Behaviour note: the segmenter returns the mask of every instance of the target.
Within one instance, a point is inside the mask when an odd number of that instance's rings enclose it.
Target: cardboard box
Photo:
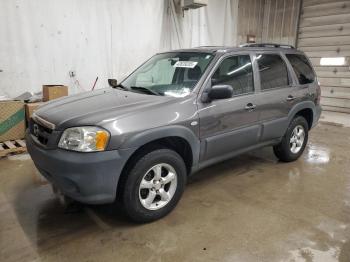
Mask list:
[[[25,104],[25,107],[26,119],[28,123],[30,119],[36,109],[40,106],[44,104],[44,102],[36,102],[32,103],[29,103]]]
[[[64,96],[68,96],[68,87],[63,85],[43,85],[43,100],[44,102],[59,98]]]
[[[24,138],[25,134],[25,116],[24,103],[20,101],[0,101],[0,142],[12,140],[20,139]]]

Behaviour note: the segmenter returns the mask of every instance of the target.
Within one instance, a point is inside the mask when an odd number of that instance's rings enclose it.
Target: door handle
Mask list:
[[[288,101],[292,101],[296,99],[297,98],[291,95],[289,95],[286,100]]]
[[[257,106],[251,103],[249,103],[245,106],[245,110],[254,110],[256,107]]]

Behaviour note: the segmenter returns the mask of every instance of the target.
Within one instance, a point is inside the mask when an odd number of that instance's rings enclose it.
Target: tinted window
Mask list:
[[[313,70],[307,59],[304,55],[288,54],[286,55],[292,66],[300,84],[306,84],[311,83],[314,81],[315,77]]]
[[[243,94],[250,93],[254,91],[253,77],[252,64],[249,55],[243,55],[239,56],[235,56],[229,57],[223,60],[214,74],[212,78],[212,85],[231,85],[233,89],[233,95],[238,95]]]
[[[288,86],[289,81],[288,80],[288,73],[286,65],[282,59],[279,55],[267,54],[261,54],[256,57],[259,68],[261,84],[261,90],[263,90],[275,88]]]

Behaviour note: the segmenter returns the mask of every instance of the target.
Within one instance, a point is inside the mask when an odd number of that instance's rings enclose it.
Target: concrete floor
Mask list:
[[[323,111],[321,116],[320,121],[322,123],[326,123],[335,125],[340,126],[346,127],[350,127],[350,115],[346,113],[334,112],[327,111]]]
[[[136,225],[128,222],[123,214],[113,206],[84,206],[80,212],[67,213],[54,197],[49,186],[38,179],[31,160],[25,155],[0,160],[0,261],[270,261],[335,261],[350,262],[350,128],[322,124],[312,131],[309,144],[301,159],[293,163],[278,163],[269,148],[250,153],[203,170],[191,179],[181,201],[175,210],[164,219],[150,224]]]

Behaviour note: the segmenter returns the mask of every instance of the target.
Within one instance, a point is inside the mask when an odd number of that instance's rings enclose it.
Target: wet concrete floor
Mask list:
[[[116,206],[83,206],[81,211],[67,213],[54,196],[49,185],[43,183],[39,178],[31,160],[25,155],[0,160],[0,261],[270,261],[335,261],[350,262],[350,128],[327,125],[320,125],[311,132],[309,144],[301,158],[293,163],[278,163],[270,148],[262,149],[210,167],[196,174],[190,181],[180,203],[172,213],[163,219],[150,224],[138,225],[129,222]]]

